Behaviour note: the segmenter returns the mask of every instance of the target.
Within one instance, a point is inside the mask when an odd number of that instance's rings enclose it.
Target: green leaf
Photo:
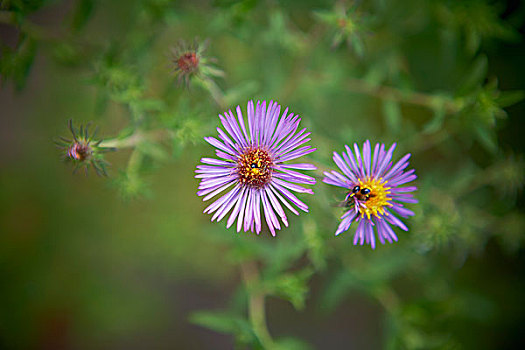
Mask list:
[[[129,126],[124,128],[118,133],[117,139],[121,140],[130,136],[135,132],[135,128],[131,126]]]
[[[25,86],[26,80],[33,62],[36,52],[37,45],[35,40],[25,35],[19,42],[17,48],[14,50],[6,46],[1,46],[0,65],[0,76],[3,81],[10,79],[14,82],[16,88],[19,90]]]
[[[351,44],[353,49],[357,56],[361,58],[364,57],[365,51],[364,43],[358,35],[352,35],[351,38]]]
[[[189,320],[190,322],[221,333],[234,334],[251,330],[251,326],[247,320],[237,315],[221,311],[199,311],[191,313]]]
[[[446,115],[445,102],[442,98],[436,98],[434,105],[432,109],[433,113],[433,116],[431,120],[423,126],[423,133],[427,133],[429,134],[434,133],[438,131],[442,128],[444,120]]]
[[[314,349],[310,344],[300,339],[296,338],[288,337],[283,337],[285,338],[280,338],[275,340],[274,345],[274,350],[310,350]]]
[[[291,302],[294,307],[299,310],[304,308],[306,296],[309,291],[308,285],[308,281],[313,274],[313,270],[310,268],[306,268],[298,272],[281,274],[273,279],[263,281],[264,288],[271,294],[279,296]]]
[[[519,90],[515,91],[504,91],[500,92],[500,94],[495,100],[498,105],[503,108],[510,106],[522,101],[525,97],[525,91],[523,90]]]
[[[266,274],[274,275],[290,267],[299,257],[303,255],[306,249],[305,243],[301,240],[300,242],[297,237],[291,235],[282,238],[275,244],[269,244],[264,246],[265,259],[268,265],[265,272]]]
[[[324,241],[319,230],[315,221],[310,218],[306,218],[303,222],[303,231],[305,238],[304,237],[308,250],[308,255],[317,270],[322,270],[326,267],[325,254],[326,254]]]
[[[495,154],[496,153],[498,148],[496,135],[495,134],[492,130],[489,130],[486,126],[480,125],[475,128],[475,131],[478,139],[483,146],[484,146],[486,150],[493,154]]]
[[[71,20],[71,30],[78,30],[84,27],[91,16],[93,12],[94,4],[93,0],[77,0],[73,16]]]
[[[482,84],[486,76],[488,67],[488,58],[484,55],[479,55],[476,59],[469,67],[462,81],[461,87],[459,89],[459,94],[463,94],[467,93],[471,91]]]
[[[198,311],[192,313],[189,318],[189,321],[194,324],[207,328],[220,333],[230,334],[234,335],[237,341],[238,342],[245,345],[251,345],[257,348],[261,347],[260,343],[254,332],[250,323],[243,317],[228,312],[220,311]]]
[[[149,156],[154,159],[158,161],[166,161],[169,157],[169,155],[164,148],[160,145],[156,143],[145,141],[143,141],[138,144],[136,149],[137,149],[145,155]]]

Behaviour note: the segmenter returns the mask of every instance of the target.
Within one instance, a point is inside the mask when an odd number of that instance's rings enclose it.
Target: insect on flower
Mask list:
[[[230,111],[219,116],[224,129],[217,128],[219,139],[208,137],[204,139],[215,147],[217,158],[201,158],[202,165],[198,165],[195,177],[201,179],[198,194],[206,201],[233,186],[229,191],[205,209],[205,213],[215,213],[211,219],[219,221],[232,209],[226,227],[230,227],[237,219],[237,233],[242,228],[259,234],[261,230],[261,204],[270,233],[275,237],[275,230],[281,228],[278,218],[288,227],[288,221],[282,204],[295,214],[299,214],[295,207],[308,213],[308,207],[290,191],[313,194],[312,190],[300,185],[312,185],[316,182],[314,178],[294,170],[316,170],[313,165],[306,163],[285,163],[317,150],[303,144],[308,142],[310,133],[303,129],[297,132],[301,118],[285,109],[280,115],[281,106],[274,102],[257,102],[255,107],[253,101],[249,101],[247,108],[247,128],[240,106],[236,109],[237,117]]]
[[[109,164],[103,159],[103,153],[116,150],[114,147],[100,147],[102,140],[94,141],[98,128],[90,135],[89,129],[91,124],[81,125],[78,129],[74,126],[71,118],[68,122],[68,127],[72,135],[72,139],[69,139],[62,137],[54,142],[58,148],[64,150],[63,159],[64,161],[71,162],[75,165],[74,172],[83,167],[85,168],[86,176],[90,166],[94,168],[96,173],[100,176],[102,175],[107,176],[106,166]]]
[[[353,222],[357,222],[358,226],[354,238],[354,246],[358,241],[361,245],[365,242],[375,248],[375,229],[381,243],[397,241],[397,237],[390,225],[397,226],[403,230],[409,230],[402,221],[395,216],[397,215],[403,218],[414,215],[412,211],[404,207],[403,203],[418,203],[411,193],[418,188],[414,186],[400,187],[403,185],[416,179],[415,170],[403,171],[408,167],[410,154],[406,155],[393,166],[392,157],[396,144],[394,143],[387,152],[384,144],[376,144],[372,155],[370,141],[364,142],[362,154],[356,143],[353,151],[347,146],[342,156],[335,152],[333,156],[334,161],[343,174],[336,171],[324,172],[325,177],[322,182],[344,188],[348,190],[344,203],[345,208],[351,208],[342,215],[342,220],[337,230],[336,235],[348,230]]]

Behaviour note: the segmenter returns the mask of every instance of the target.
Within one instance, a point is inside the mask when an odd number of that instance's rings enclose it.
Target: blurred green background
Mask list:
[[[213,1],[124,0],[32,1],[2,0],[0,7],[1,72],[0,115],[0,349],[220,349],[261,347],[246,314],[250,291],[244,288],[238,266],[256,261],[267,290],[266,316],[269,330],[281,348],[348,349],[510,349],[524,346],[524,200],[522,195],[525,103],[521,101],[525,87],[524,5],[518,1],[377,0],[348,2],[275,0]],[[219,113],[253,99],[273,99],[300,115],[318,150],[308,160],[319,166],[315,196],[301,196],[311,208],[310,213],[290,218],[290,226],[272,239],[266,230],[259,236],[225,229],[225,223],[211,223],[196,192],[198,181],[192,176],[200,158],[214,153],[201,137],[215,134]],[[372,249],[352,245],[353,231],[334,237],[341,210],[334,205],[346,195],[321,183],[322,170],[333,168],[331,153],[368,139],[372,142],[399,143],[395,158],[412,152],[411,166],[416,168],[419,204],[410,206],[417,216],[406,220],[410,232],[397,232],[400,242]],[[94,122],[105,139],[164,130],[168,137],[151,139],[108,155],[110,177],[85,176],[60,161],[61,152],[52,141],[67,134],[66,121],[71,118],[77,123]],[[189,41],[210,39],[205,56],[226,73],[224,78],[193,77],[188,87],[176,84],[171,50],[181,40]]]

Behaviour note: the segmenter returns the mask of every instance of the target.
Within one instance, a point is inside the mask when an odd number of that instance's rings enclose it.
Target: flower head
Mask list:
[[[338,47],[341,43],[346,42],[348,46],[354,50],[357,55],[363,56],[364,52],[362,33],[366,31],[366,25],[367,17],[360,13],[356,4],[349,6],[343,2],[336,2],[332,10],[320,11],[315,12],[316,17],[322,22],[327,25],[329,29],[333,34],[332,45],[332,49]]]
[[[285,109],[280,115],[281,106],[271,100],[268,105],[265,100],[254,105],[253,101],[249,101],[247,107],[247,128],[240,107],[236,109],[237,117],[230,110],[219,116],[224,129],[217,128],[219,139],[210,136],[204,139],[217,149],[216,154],[218,158],[202,158],[201,162],[206,165],[198,165],[195,177],[202,179],[197,194],[204,197],[204,202],[233,186],[230,190],[205,209],[205,213],[215,213],[211,219],[219,221],[232,209],[227,224],[228,228],[237,220],[237,233],[243,227],[245,232],[249,230],[258,234],[261,230],[261,203],[269,230],[275,237],[275,229],[280,229],[279,216],[284,225],[288,226],[287,218],[281,203],[298,216],[296,207],[308,213],[308,206],[297,198],[291,191],[313,194],[312,190],[297,184],[315,184],[315,179],[294,170],[316,170],[313,165],[305,163],[288,164],[284,163],[315,151],[315,148],[303,145],[311,139],[305,128],[297,132],[301,118]]]
[[[92,166],[98,175],[102,175],[107,176],[106,167],[108,163],[103,158],[103,153],[116,150],[115,148],[109,147],[100,147],[102,140],[94,141],[95,136],[96,138],[97,128],[91,136],[89,130],[91,124],[82,125],[78,128],[74,127],[72,120],[68,120],[68,127],[72,135],[72,139],[69,139],[61,137],[55,142],[58,147],[64,151],[63,158],[65,161],[72,162],[75,166],[74,172],[83,167],[84,167],[87,175],[89,167]]]
[[[411,193],[418,188],[414,186],[400,187],[403,185],[416,179],[413,169],[406,171],[410,154],[406,155],[393,166],[392,158],[395,142],[386,152],[384,144],[376,144],[372,155],[370,141],[364,142],[362,155],[358,146],[354,143],[354,152],[347,146],[341,157],[338,153],[334,152],[333,159],[343,174],[336,171],[324,172],[325,177],[322,182],[345,188],[348,192],[345,198],[344,206],[350,209],[341,216],[342,220],[335,234],[348,230],[353,221],[359,223],[354,238],[354,246],[359,241],[361,245],[365,242],[375,248],[375,226],[379,240],[383,245],[386,240],[390,242],[397,241],[397,237],[390,225],[397,226],[403,230],[408,230],[404,224],[396,215],[405,218],[415,214],[410,210],[405,208],[402,203],[418,203]]]
[[[224,75],[223,71],[212,66],[209,63],[214,60],[203,55],[208,45],[207,41],[201,44],[199,44],[196,39],[193,43],[189,44],[182,40],[181,40],[177,46],[172,49],[172,58],[175,74],[179,83],[183,81],[187,85],[189,84],[190,80],[193,76],[199,76],[205,80]]]

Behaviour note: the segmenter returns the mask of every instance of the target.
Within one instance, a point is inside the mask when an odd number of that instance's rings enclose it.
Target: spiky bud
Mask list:
[[[84,168],[87,176],[89,167],[93,167],[99,176],[107,176],[106,166],[110,164],[102,158],[105,152],[117,150],[115,148],[109,147],[100,147],[102,140],[95,140],[98,129],[97,127],[90,136],[90,132],[91,123],[84,125],[80,124],[79,128],[75,127],[71,118],[68,122],[68,127],[72,135],[72,139],[61,137],[57,140],[55,140],[56,146],[64,152],[62,157],[64,161],[73,163],[74,167],[74,172],[81,168]]]
[[[205,80],[224,75],[223,71],[210,65],[215,59],[210,58],[203,55],[208,45],[208,41],[200,43],[196,40],[189,44],[183,40],[180,40],[177,46],[172,49],[172,60],[176,77],[179,84],[183,82],[187,85],[189,85],[190,80],[193,76],[197,76]]]

